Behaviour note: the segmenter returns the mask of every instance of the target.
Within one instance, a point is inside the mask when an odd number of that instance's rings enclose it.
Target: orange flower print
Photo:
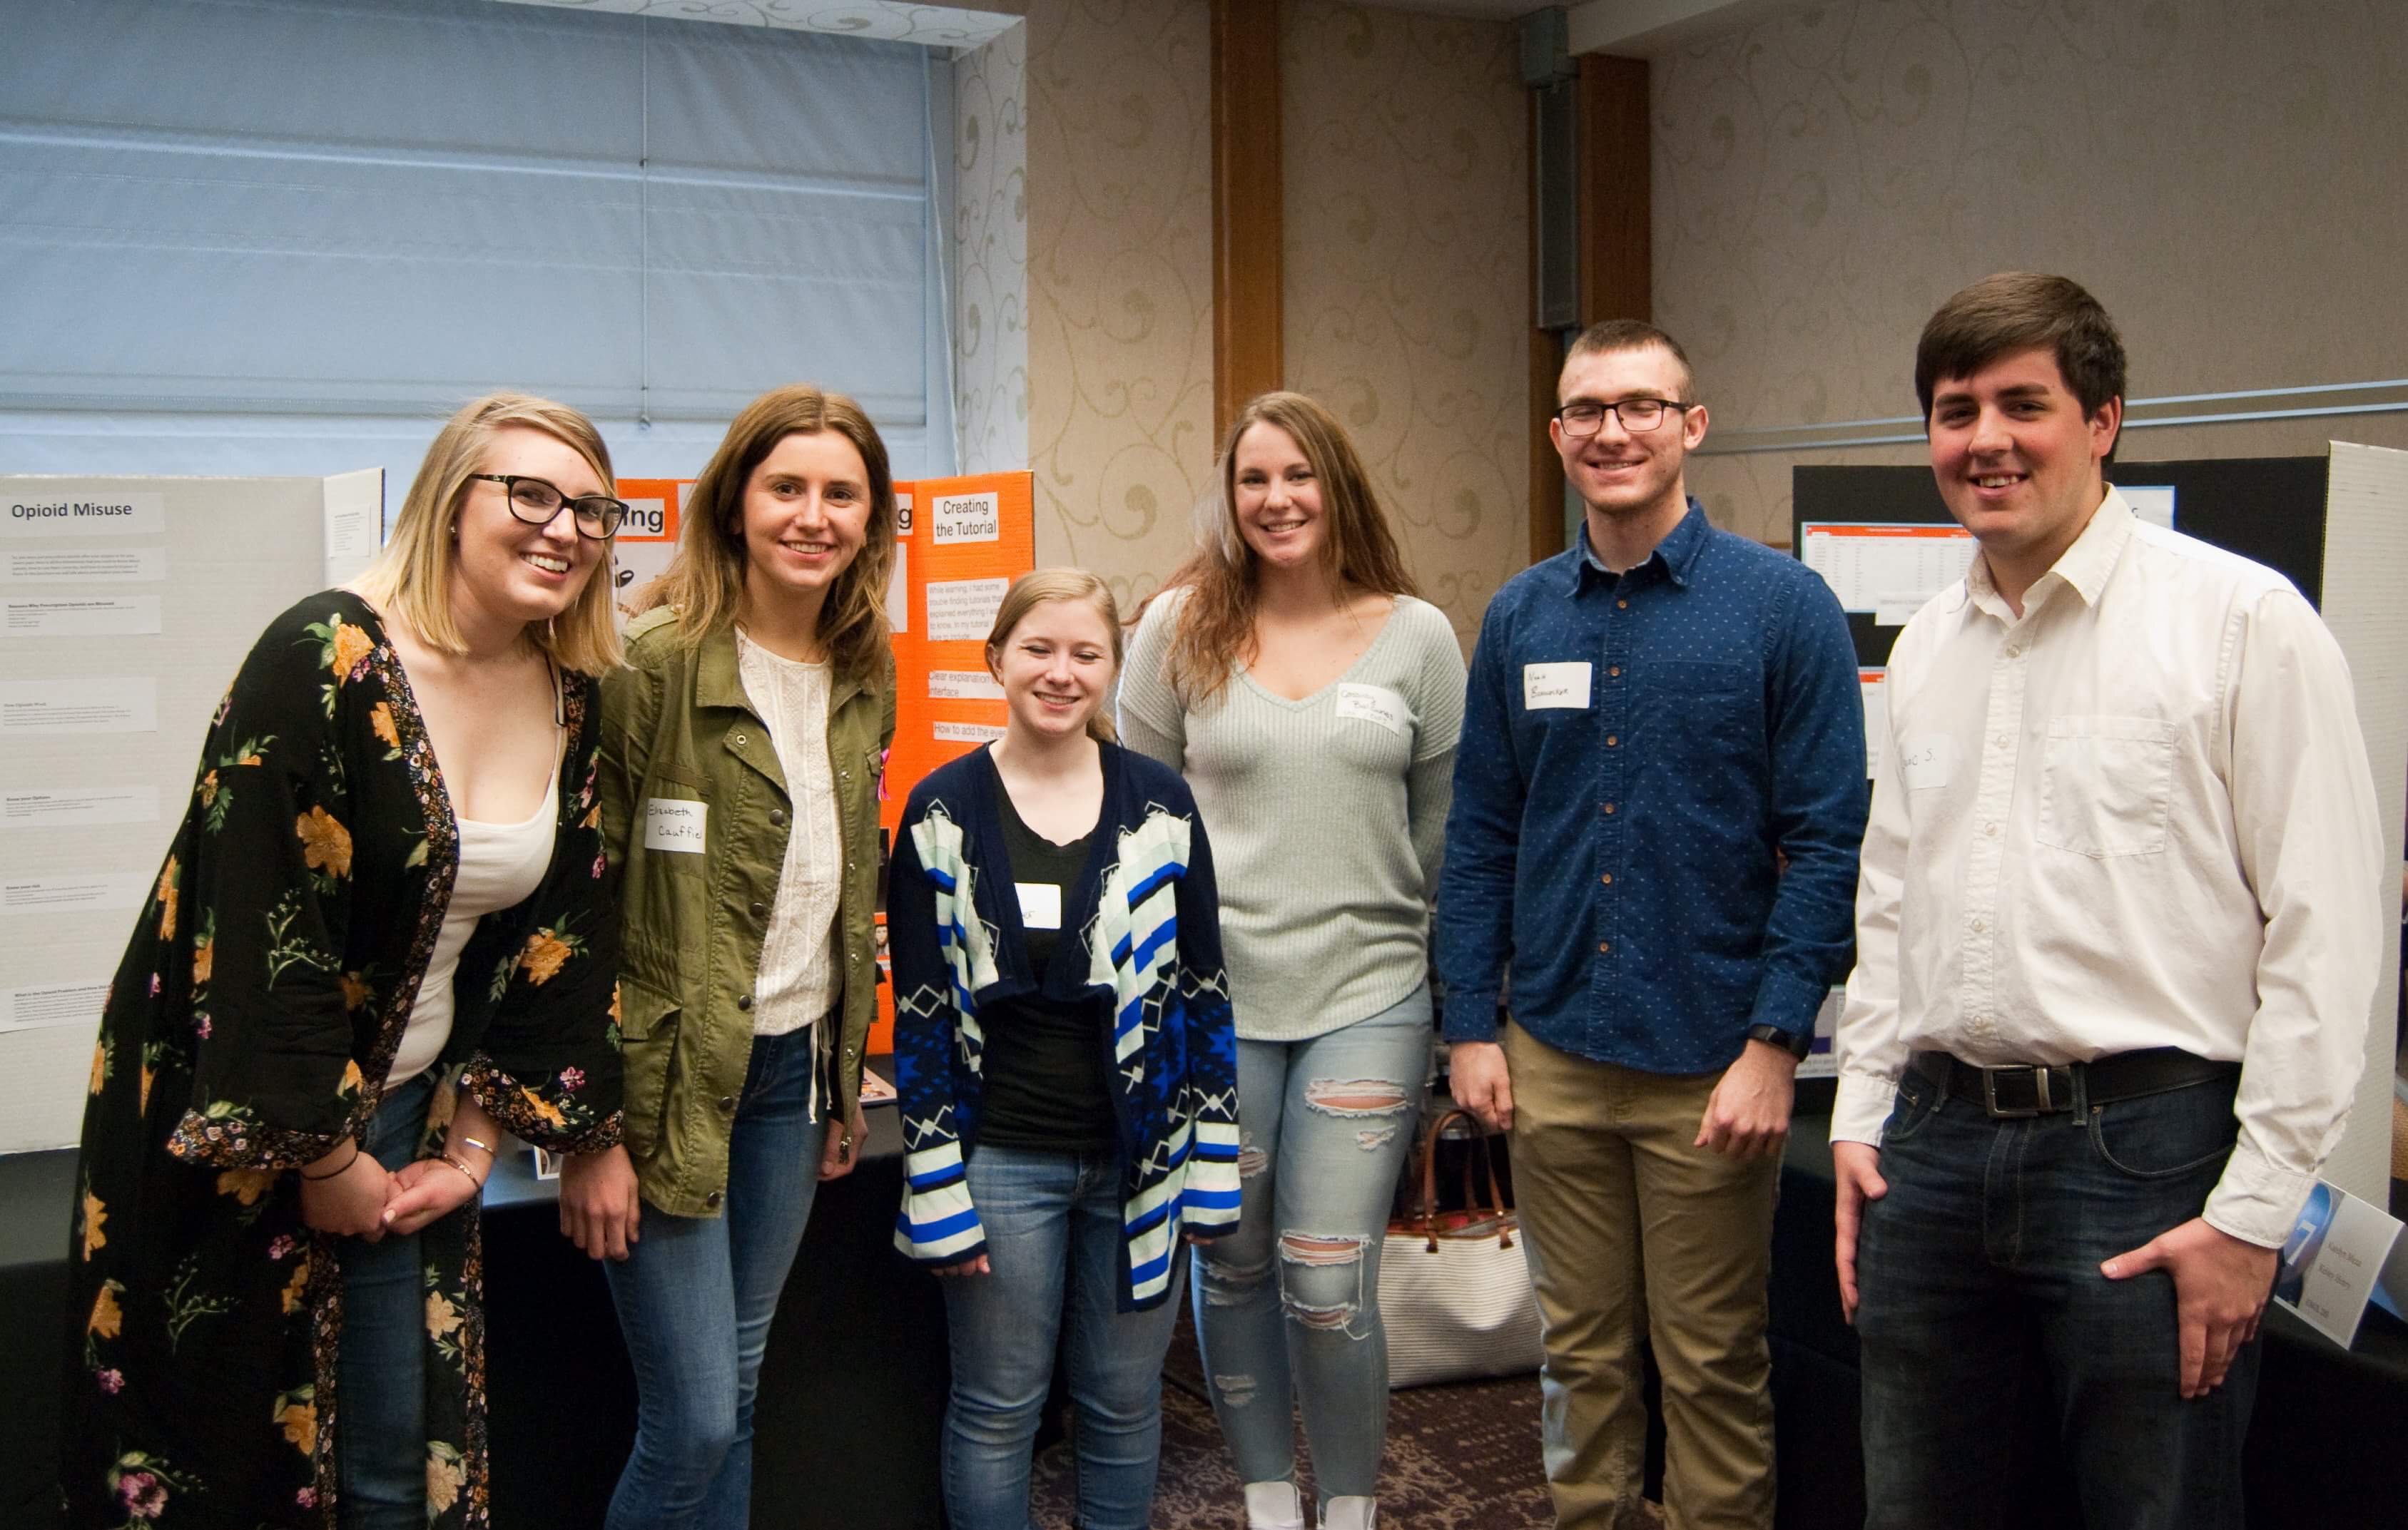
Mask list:
[[[334,672],[336,683],[339,686],[373,651],[375,645],[364,630],[338,620],[334,623],[332,638],[328,646],[329,663]]]
[[[195,986],[208,983],[212,973],[214,947],[213,940],[206,939],[195,943],[192,970],[192,979]]]
[[[337,975],[337,983],[341,993],[346,1012],[355,1012],[372,997],[372,989],[361,973],[353,972]]]
[[[82,1239],[82,1256],[88,1263],[96,1251],[107,1244],[107,1237],[102,1229],[108,1216],[104,1201],[87,1189],[82,1197],[81,1207],[83,1229]]]
[[[457,1451],[444,1442],[431,1441],[425,1468],[427,1506],[431,1515],[439,1515],[448,1511],[458,1499],[466,1485],[465,1463]]]
[[[96,1043],[91,1072],[89,1093],[96,1096],[103,1091],[108,1071],[109,1052],[106,1038]]]
[[[139,1070],[137,1104],[137,1112],[147,1118],[148,1100],[155,1077],[155,1071],[146,1061]]]
[[[371,709],[370,720],[373,731],[389,748],[398,749],[399,745],[396,724],[389,703],[380,702]]]
[[[87,1333],[99,1338],[116,1338],[122,1331],[122,1314],[117,1294],[124,1288],[112,1279],[104,1281],[97,1294],[88,1320]]]
[[[545,1099],[533,1089],[523,1086],[520,1091],[523,1100],[533,1113],[548,1125],[555,1129],[565,1130],[567,1124],[564,1114],[556,1106]]]
[[[338,1097],[357,1097],[361,1093],[365,1084],[364,1075],[356,1060],[347,1060],[346,1066],[337,1087]]]
[[[580,822],[580,829],[593,829],[599,826],[601,815],[600,806],[597,802]]]
[[[571,947],[550,929],[542,929],[529,936],[518,964],[528,975],[532,982],[540,986],[555,976],[571,953]]]
[[[178,875],[180,868],[176,857],[172,855],[166,861],[155,892],[155,899],[162,907],[158,937],[163,941],[172,941],[176,931],[179,897]]]
[[[298,1309],[305,1298],[311,1271],[310,1261],[305,1256],[296,1265],[291,1279],[281,1294],[282,1311],[288,1316]]]
[[[458,1331],[463,1322],[462,1315],[449,1299],[439,1292],[430,1292],[424,1299],[424,1324],[429,1338],[441,1339]]]
[[[305,864],[312,870],[323,869],[337,877],[349,877],[353,846],[349,831],[322,807],[313,806],[308,814],[296,819],[296,834],[305,845]]]
[[[279,1171],[272,1169],[231,1169],[221,1172],[216,1180],[216,1193],[222,1195],[233,1195],[245,1207],[255,1205],[279,1178]]]
[[[204,776],[199,791],[201,804],[206,808],[214,807],[220,791],[217,770],[212,768]]]
[[[274,1419],[281,1428],[283,1437],[307,1457],[315,1451],[318,1424],[313,1387],[304,1387],[293,1393],[279,1394]]]

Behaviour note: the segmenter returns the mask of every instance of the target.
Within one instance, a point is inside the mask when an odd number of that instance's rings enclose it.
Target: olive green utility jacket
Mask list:
[[[745,1081],[753,1037],[752,994],[791,832],[792,803],[772,741],[740,681],[735,631],[725,627],[689,646],[679,639],[674,610],[660,607],[631,622],[624,635],[629,667],[604,678],[598,791],[607,856],[621,897],[621,1031],[625,1069],[626,1145],[638,1168],[644,1200],[671,1215],[717,1216],[725,1198],[732,1119]],[[842,1022],[834,1041],[830,1129],[841,1131],[856,1108],[866,1039],[876,1009],[875,899],[880,862],[879,793],[882,765],[896,723],[892,654],[876,689],[838,679],[832,689],[826,735],[845,860],[838,918]]]

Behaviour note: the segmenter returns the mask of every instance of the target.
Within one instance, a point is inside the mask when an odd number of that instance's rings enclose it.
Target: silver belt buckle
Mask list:
[[[2044,1065],[2028,1067],[1983,1068],[1985,1102],[1987,1112],[1993,1119],[2014,1119],[2034,1118],[2054,1108],[2050,1087],[2049,1070]],[[2000,1105],[1997,1095],[1997,1085],[2000,1075],[2018,1075],[2028,1072],[2034,1076],[2037,1104],[2029,1108],[2006,1108]]]

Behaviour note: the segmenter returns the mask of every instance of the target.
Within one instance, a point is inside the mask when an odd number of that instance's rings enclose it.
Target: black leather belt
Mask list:
[[[2119,1053],[2086,1064],[1983,1067],[1966,1064],[1944,1052],[1929,1051],[1913,1054],[1913,1070],[1954,1096],[1980,1106],[1994,1119],[2016,1119],[2072,1111],[2078,1099],[2098,1106],[2232,1078],[2240,1072],[2240,1063],[2211,1061],[2172,1047]]]

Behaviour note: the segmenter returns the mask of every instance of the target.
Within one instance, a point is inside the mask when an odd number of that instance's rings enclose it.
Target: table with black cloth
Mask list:
[[[948,1380],[943,1303],[935,1279],[896,1253],[891,1242],[904,1163],[894,1108],[868,1109],[869,1143],[853,1175],[820,1186],[807,1235],[774,1320],[755,1408],[753,1524],[783,1530],[926,1530],[942,1523],[937,1448]],[[509,1530],[590,1530],[598,1525],[633,1438],[636,1391],[602,1270],[558,1235],[555,1182],[536,1180],[528,1152],[506,1154],[486,1189],[484,1237],[493,1523]],[[53,1524],[64,1297],[75,1154],[71,1151],[0,1156],[0,1523],[10,1530]]]
[[[2266,1346],[2243,1469],[2250,1524],[2273,1530],[2298,1525],[2388,1525],[2408,1523],[2408,1326],[2370,1306],[2354,1348],[2344,1351],[2286,1310],[2270,1306],[2260,1330]],[[1858,1530],[1864,1515],[1856,1341],[1841,1314],[1833,1253],[1834,1180],[1827,1116],[1802,1114],[1796,1120],[1784,1166],[1775,1226],[1769,1316],[1780,1480],[1779,1530]],[[2037,1407],[2009,1440],[2010,1523],[2073,1530],[2082,1523],[2050,1420]]]

